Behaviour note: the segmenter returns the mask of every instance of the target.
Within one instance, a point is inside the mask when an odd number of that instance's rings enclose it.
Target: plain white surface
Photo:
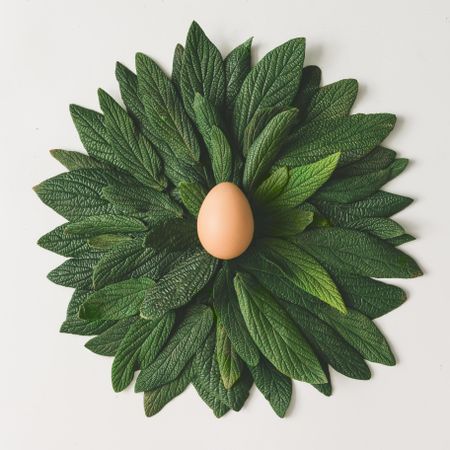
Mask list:
[[[450,449],[448,426],[450,397],[449,262],[450,62],[450,5],[448,1],[391,1],[208,0],[186,1],[0,0],[0,140],[1,230],[0,237],[1,295],[0,448],[4,450],[179,449],[328,449]],[[388,187],[418,200],[397,218],[419,239],[403,247],[421,262],[425,277],[399,282],[410,294],[407,304],[377,322],[391,341],[399,362],[395,369],[372,364],[373,380],[361,383],[333,373],[334,395],[327,399],[308,386],[298,384],[288,419],[279,420],[259,393],[254,391],[243,410],[216,420],[191,387],[153,419],[144,418],[141,396],[129,391],[115,395],[109,383],[111,359],[99,357],[84,349],[85,338],[58,334],[71,290],[50,284],[45,275],[64,259],[36,247],[37,238],[63,221],[39,201],[30,187],[62,170],[46,151],[52,148],[82,149],[67,109],[70,102],[96,108],[96,89],[100,86],[117,96],[113,65],[117,59],[132,66],[135,51],[147,52],[169,69],[174,45],[184,41],[189,23],[196,18],[224,53],[253,35],[257,56],[293,36],[307,37],[307,62],[322,66],[324,83],[352,76],[360,81],[361,91],[355,110],[361,112],[395,112],[399,118],[398,125],[386,143],[412,162],[406,173]]]

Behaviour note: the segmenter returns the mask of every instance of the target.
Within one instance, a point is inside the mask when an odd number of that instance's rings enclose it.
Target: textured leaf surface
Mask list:
[[[86,169],[111,169],[111,167],[106,163],[96,159],[83,153],[78,152],[59,149],[53,149],[55,150],[50,150],[50,154],[65,167],[69,170]]]
[[[262,277],[269,273],[277,274],[280,277],[288,280],[301,289],[307,292],[340,311],[345,312],[346,310],[344,302],[334,282],[326,270],[313,258],[303,250],[292,243],[281,239],[262,239],[258,244],[258,249],[253,253],[249,253],[247,257],[242,257],[242,263],[245,268],[253,273],[257,273]],[[301,233],[302,236],[307,233]]]
[[[170,310],[178,308],[189,302],[209,281],[215,271],[217,264],[217,260],[203,251],[198,251],[183,260],[157,282],[154,287],[150,289],[144,301],[141,306],[141,316],[148,319],[155,319],[161,316]]]
[[[206,195],[206,191],[200,184],[196,183],[190,183],[182,182],[179,186],[179,191],[181,199],[184,205],[189,212],[195,217],[197,216],[201,205]]]
[[[112,233],[129,233],[145,231],[147,227],[140,221],[131,217],[115,215],[102,215],[100,216],[91,216],[69,224],[65,228],[65,233],[81,236],[87,238],[103,234]]]
[[[381,143],[394,127],[395,123],[395,116],[391,114],[357,114],[349,116],[326,120],[318,122],[312,122],[302,127],[290,137],[283,155],[277,164],[281,166],[293,167],[310,163],[316,161],[336,152],[341,152],[339,165],[344,165],[360,158],[368,153],[376,146]]]
[[[304,57],[305,39],[297,38],[284,43],[267,54],[253,67],[244,81],[236,99],[233,115],[233,125],[238,142],[242,142],[244,130],[256,112],[262,108],[275,107],[285,107],[290,106],[299,86]]]
[[[158,413],[166,405],[185,390],[191,381],[191,369],[189,364],[187,365],[176,379],[152,390],[146,391],[144,394],[144,408],[146,416],[150,417]]]
[[[269,361],[262,359],[258,365],[254,367],[249,367],[257,387],[269,402],[276,413],[279,417],[284,417],[290,404],[292,393],[292,380],[278,371]]]
[[[226,137],[219,127],[213,126],[210,131],[208,142],[209,143],[208,148],[214,177],[217,184],[222,182],[229,181],[231,177],[233,164],[231,149]]]
[[[248,331],[244,320],[241,313],[231,277],[231,273],[227,267],[223,267],[216,276],[213,289],[214,309],[224,328],[232,344],[241,358],[250,366],[255,366],[259,360],[259,351]]]
[[[146,293],[154,284],[154,280],[144,277],[127,280],[106,286],[92,294],[81,307],[80,312],[80,318],[92,320],[103,319],[117,320],[138,314],[140,306],[145,297]]]
[[[222,381],[226,389],[231,388],[235,382],[239,379],[241,371],[241,362],[230,341],[223,326],[220,322],[217,322],[216,327],[216,355],[220,374],[221,374]]]
[[[65,262],[53,270],[48,275],[48,279],[58,285],[83,289],[91,289],[93,285],[92,277],[93,273],[93,269],[99,258],[99,254],[87,254],[79,257],[66,260]]]
[[[325,265],[344,272],[381,278],[409,278],[421,275],[421,271],[413,259],[404,253],[381,240],[367,234],[354,230],[335,228],[310,230],[296,238],[299,245]]]
[[[249,149],[244,168],[243,184],[244,188],[251,192],[264,178],[276,157],[282,143],[286,137],[289,129],[297,113],[297,109],[290,109],[276,115],[267,125]]]
[[[248,276],[239,272],[234,279],[235,287],[243,316],[251,336],[267,359],[281,372],[292,378],[312,383],[326,382],[326,378],[315,355],[309,345],[300,334],[285,310],[278,304],[268,291],[264,289]]]
[[[141,371],[137,379],[135,388],[136,392],[140,392],[150,390],[174,380],[178,376],[189,361],[206,338],[210,330],[213,323],[213,315],[211,309],[205,306],[200,306],[190,311],[185,318],[180,324],[177,330],[162,351],[151,364]]]
[[[194,117],[192,106],[195,94],[198,93],[205,97],[217,108],[221,108],[225,97],[225,73],[222,58],[219,51],[212,42],[208,39],[203,31],[197,23],[193,22],[188,33],[183,59],[183,64],[181,76],[181,88],[185,109],[191,117]]]

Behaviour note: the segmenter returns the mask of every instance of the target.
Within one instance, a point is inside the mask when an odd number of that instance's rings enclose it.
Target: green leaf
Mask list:
[[[101,196],[102,188],[111,182],[111,177],[101,170],[97,169],[80,169],[75,171],[64,173],[51,178],[43,182],[34,188],[40,199],[49,207],[68,220],[78,220],[87,216],[106,214],[110,214],[115,212],[114,207]]]
[[[411,204],[413,200],[411,198],[383,191],[379,191],[363,200],[348,204],[344,204],[334,203],[316,200],[312,200],[314,205],[318,208],[320,212],[331,219],[336,224],[341,225],[353,222],[356,218],[379,217],[389,217],[404,209]]]
[[[84,289],[91,289],[93,284],[92,280],[93,268],[98,261],[100,256],[99,254],[87,254],[80,257],[69,259],[53,270],[48,275],[48,279],[54,283],[63,286]]]
[[[249,367],[257,387],[269,402],[276,414],[280,417],[284,417],[290,404],[292,393],[292,382],[290,378],[281,373],[268,361],[262,358],[260,362],[256,367]]]
[[[287,311],[298,325],[315,350],[323,356],[324,360],[339,372],[351,378],[366,380],[371,377],[370,370],[361,355],[350,345],[332,328],[326,323],[304,309],[296,305],[288,304],[286,306]]]
[[[126,241],[129,241],[133,239],[131,236],[106,234],[100,235],[88,239],[88,244],[92,249],[104,252],[109,250],[115,246]]]
[[[272,107],[260,109],[256,112],[244,130],[242,148],[242,154],[246,157],[248,153],[248,150],[271,120],[279,113],[288,111],[291,108]]]
[[[289,177],[287,182],[280,194],[265,206],[273,212],[281,208],[293,208],[300,205],[312,195],[327,181],[335,169],[340,157],[340,153],[336,153],[321,160],[307,165],[294,168],[289,170]]]
[[[281,167],[273,172],[272,174],[261,183],[255,191],[252,196],[254,201],[258,204],[262,205],[266,204],[270,202],[276,198],[282,193],[288,182],[289,178],[289,170],[285,167]]]
[[[369,233],[381,239],[389,239],[397,237],[401,235],[405,232],[402,226],[401,226],[393,220],[388,218],[372,218],[361,218],[345,224],[345,228],[349,228]]]
[[[45,249],[66,257],[75,257],[80,256],[91,251],[91,250],[85,239],[75,236],[67,235],[65,232],[68,223],[58,226],[58,227],[41,237],[38,241],[38,245]]]
[[[151,249],[143,247],[143,239],[134,239],[131,241],[127,241],[114,247],[109,251],[103,255],[95,267],[93,276],[95,288],[99,289],[107,285],[131,278],[137,278],[143,276],[148,276],[156,280],[174,261],[172,256],[157,254]]]
[[[140,364],[141,369],[148,367],[156,358],[165,344],[171,332],[175,323],[175,313],[171,311],[164,315],[154,326],[141,346],[138,359]]]
[[[126,233],[141,232],[147,229],[145,225],[140,221],[131,217],[115,215],[103,215],[99,216],[93,216],[87,217],[79,221],[68,224],[65,228],[65,234],[81,236],[87,238],[109,233]]]
[[[294,101],[293,105],[299,109],[299,121],[301,122],[304,118],[306,114],[308,106],[315,94],[319,91],[321,80],[321,71],[319,67],[311,65],[303,68],[302,73],[301,79],[300,86]]]
[[[144,301],[141,306],[141,317],[148,319],[155,319],[160,317],[169,310],[178,308],[189,302],[209,281],[215,272],[217,265],[217,260],[202,250],[194,252],[183,260],[161,278],[148,292]]]
[[[180,90],[180,83],[182,68],[184,57],[184,48],[181,44],[177,44],[175,48],[173,59],[172,68],[172,81],[176,87]]]
[[[226,85],[226,108],[230,111],[233,109],[236,98],[244,81],[251,69],[251,52],[252,38],[250,38],[230,52],[225,58],[224,62]]]
[[[267,125],[249,149],[244,168],[243,185],[246,190],[250,191],[257,187],[264,178],[276,157],[294,119],[297,113],[297,109],[290,109],[276,115]]]
[[[191,250],[197,247],[199,243],[197,237],[196,226],[195,222],[183,219],[175,219],[155,226],[147,235],[144,241],[144,245],[147,247],[151,247],[156,253],[165,252],[173,252],[179,250]]]
[[[356,99],[358,91],[358,82],[353,79],[346,79],[327,85],[319,89],[313,96],[306,109],[302,123],[316,122],[323,120],[332,119],[348,115]]]
[[[250,334],[264,355],[279,371],[292,378],[311,383],[327,382],[325,376],[316,357],[309,345],[300,334],[285,310],[278,304],[268,291],[263,288],[247,275],[238,272],[234,280],[235,287],[242,313]]]
[[[336,175],[341,176],[353,176],[364,175],[368,173],[387,168],[390,164],[394,162],[396,154],[394,151],[381,146],[377,146],[372,151],[362,158],[353,163],[340,168],[336,171]]]
[[[162,351],[151,364],[141,371],[136,381],[135,390],[139,392],[150,390],[174,380],[178,376],[206,338],[213,324],[213,315],[211,309],[203,305],[192,309],[180,324],[176,331]]]
[[[195,93],[199,93],[210,101],[215,107],[220,109],[223,105],[225,94],[225,73],[222,58],[220,52],[208,38],[197,23],[193,22],[188,32],[183,59],[183,63],[180,83],[185,109],[191,117],[194,117],[192,106]]]
[[[178,187],[180,196],[183,203],[187,210],[195,217],[197,217],[201,205],[207,193],[201,184],[193,183],[181,182]]]
[[[401,172],[406,167],[405,160],[397,160],[386,168],[363,175],[337,179],[333,179],[329,181],[315,194],[315,198],[319,200],[340,203],[349,203],[361,200],[376,192],[386,183]]]
[[[239,356],[250,366],[255,366],[259,360],[259,352],[248,331],[241,313],[233,284],[233,281],[228,266],[223,266],[217,275],[215,279],[213,290],[213,301],[214,309],[232,344]]]
[[[235,102],[233,114],[233,128],[238,142],[242,144],[244,130],[259,109],[274,107],[286,107],[291,105],[299,86],[304,57],[305,42],[304,38],[296,38],[289,41],[272,50],[267,54],[253,67],[244,81]]]
[[[63,333],[73,334],[85,336],[96,335],[101,333],[105,331],[112,326],[116,322],[112,321],[88,321],[74,317],[70,318],[67,318],[63,323],[60,328],[60,332]]]
[[[104,117],[98,112],[72,104],[70,107],[70,112],[81,141],[88,154],[93,157],[106,161],[111,161],[113,151],[109,142],[109,137],[104,122]]]
[[[230,181],[232,173],[232,165],[233,165],[231,149],[226,137],[222,131],[217,126],[212,126],[209,134],[208,147],[212,168],[216,183],[222,183],[220,182]]]
[[[103,169],[112,168],[107,163],[103,162],[85,154],[78,152],[59,149],[53,149],[55,150],[50,150],[50,154],[59,162],[70,171],[80,169]]]
[[[286,210],[280,210],[277,214],[261,216],[261,218],[257,223],[257,230],[256,232],[258,236],[277,237],[285,237],[294,236],[304,231],[306,227],[312,223],[314,215],[312,212],[295,209],[290,209]]]
[[[383,141],[393,128],[396,120],[395,116],[391,114],[357,114],[349,116],[320,121],[319,123],[313,122],[301,127],[292,135],[287,143],[282,157],[278,160],[277,165],[282,166],[295,167],[316,161],[336,152],[341,152],[339,165],[345,165],[364,156]]]
[[[138,88],[141,95],[144,100],[144,105],[150,124],[152,125],[151,130],[155,142],[172,147],[172,150],[181,157],[185,157],[195,161],[199,161],[200,150],[191,124],[183,108],[180,100],[173,85],[167,77],[153,60],[142,53],[136,54],[136,63],[138,82]]]
[[[304,232],[296,238],[296,242],[324,265],[343,272],[378,278],[409,278],[419,276],[423,273],[412,258],[389,244],[373,236],[354,230],[339,228],[322,228]]]
[[[127,333],[121,342],[118,348],[113,362],[111,375],[113,388],[115,392],[119,392],[125,389],[132,381],[134,373],[138,366],[138,362],[141,346],[155,327],[155,323],[140,319],[131,325]]]
[[[207,145],[209,143],[210,131],[213,126],[217,126],[221,127],[223,124],[217,110],[214,106],[209,100],[198,93],[195,93],[193,104],[194,117],[196,125],[200,132]]]
[[[119,321],[95,337],[89,340],[85,345],[89,350],[97,354],[105,356],[115,356],[120,344],[130,328],[130,326],[138,319],[135,317],[131,317]]]
[[[268,273],[272,273],[292,283],[302,290],[307,292],[321,300],[341,312],[346,312],[345,304],[334,282],[326,270],[321,266],[317,260],[291,242],[281,239],[268,238],[266,239],[261,239],[254,251],[243,257],[241,263],[245,269],[255,274],[258,278],[263,277]],[[299,234],[302,236],[308,232]]]
[[[220,373],[215,352],[215,334],[214,329],[207,338],[202,346],[196,354],[193,360],[193,384],[200,396],[213,410],[215,415],[219,417],[226,413],[230,407],[237,411],[241,409],[248,396],[252,381],[247,371],[243,373],[238,381],[229,389],[225,389]]]
[[[80,318],[92,320],[103,319],[117,320],[138,314],[140,306],[145,297],[147,291],[156,283],[148,277],[142,277],[140,278],[127,280],[106,286],[90,295],[86,302],[81,306],[79,314]]]
[[[411,241],[415,240],[415,237],[409,234],[404,233],[403,235],[393,238],[386,239],[386,241],[395,246],[398,246]]]
[[[340,272],[335,274],[336,283],[345,300],[346,304],[350,307],[357,310],[372,319],[379,317],[393,310],[403,304],[406,299],[406,294],[401,288],[373,279],[352,274],[347,274]]]
[[[167,194],[141,185],[128,185],[115,183],[105,187],[102,191],[102,197],[115,206],[115,208],[124,212],[143,212],[148,213],[147,218],[152,219],[157,222],[163,219],[182,217],[182,210],[178,204]]]
[[[232,345],[222,324],[218,320],[216,323],[216,355],[220,374],[221,374],[222,381],[226,389],[230,389],[239,378],[241,373],[241,363],[240,359]]]
[[[104,122],[106,127],[113,152],[111,162],[128,172],[145,185],[158,190],[162,190],[166,187],[167,182],[161,173],[162,169],[162,165],[158,155],[149,141],[143,136],[139,134],[132,120],[116,101],[104,91],[100,89],[98,93],[101,108],[104,114]]]
[[[183,370],[177,378],[170,382],[154,389],[144,392],[144,408],[146,416],[149,417],[153,416],[163,409],[168,403],[183,392],[189,384],[191,380],[191,368],[189,363]]]

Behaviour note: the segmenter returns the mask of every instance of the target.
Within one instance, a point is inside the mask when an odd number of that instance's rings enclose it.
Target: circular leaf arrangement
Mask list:
[[[397,246],[414,239],[390,217],[410,204],[411,199],[380,189],[403,171],[408,162],[380,144],[396,124],[394,114],[349,114],[359,89],[356,80],[346,79],[321,88],[319,67],[303,67],[305,39],[295,38],[269,52],[255,66],[251,62],[251,39],[234,49],[225,59],[196,23],[191,24],[185,47],[177,45],[170,79],[152,59],[140,53],[136,55],[136,74],[118,62],[116,75],[125,109],[103,90],[99,90],[101,113],[72,104],[70,111],[87,154],[55,149],[51,154],[69,170],[35,187],[40,199],[68,221],[38,240],[41,246],[69,259],[49,274],[50,281],[75,289],[61,332],[93,336],[85,345],[93,352],[113,357],[112,384],[115,391],[123,391],[139,370],[135,385],[136,392],[144,392],[145,413],[151,417],[191,384],[217,417],[242,407],[254,382],[279,416],[285,416],[291,397],[293,379],[309,383],[323,394],[331,395],[329,366],[352,379],[370,379],[369,361],[393,366],[396,362],[387,342],[372,320],[403,304],[405,291],[375,278],[410,278],[421,274],[419,267]],[[250,246],[238,256],[218,259],[204,249],[197,236],[197,216],[207,193],[229,183],[251,208]],[[226,205],[212,198],[207,215],[236,208],[232,200]],[[230,249],[234,243],[224,238],[221,247]]]

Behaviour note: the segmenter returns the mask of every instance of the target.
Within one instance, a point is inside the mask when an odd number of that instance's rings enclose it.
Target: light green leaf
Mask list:
[[[248,151],[244,169],[243,185],[246,190],[251,191],[255,189],[264,178],[276,157],[294,119],[297,113],[297,109],[290,109],[276,115],[267,125],[251,146]]]
[[[106,286],[90,295],[85,303],[81,306],[79,314],[80,318],[92,320],[103,319],[117,320],[138,314],[140,306],[145,297],[147,291],[155,284],[152,279],[145,277],[127,280]]]
[[[233,128],[238,142],[242,144],[244,131],[257,111],[264,108],[277,107],[287,107],[291,105],[295,95],[298,90],[304,58],[305,40],[300,37],[289,41],[272,50],[267,54],[253,67],[244,81],[238,95],[237,95],[233,113]]]
[[[250,366],[255,366],[259,360],[259,350],[249,334],[240,310],[230,271],[227,266],[223,266],[217,275],[215,279],[213,290],[213,301],[214,309],[232,344],[239,356]]]
[[[295,167],[316,161],[336,152],[341,152],[339,164],[342,166],[361,158],[382,142],[394,127],[396,119],[393,114],[356,114],[354,115],[321,121],[317,123],[313,122],[301,127],[292,135],[287,143],[282,157],[278,160],[277,165],[282,166]]]
[[[296,238],[296,242],[323,264],[336,270],[366,276],[381,278],[409,278],[419,276],[423,273],[413,259],[406,254],[377,238],[359,231],[340,228],[322,228],[304,232]]]
[[[255,249],[242,257],[240,263],[247,270],[256,275],[259,279],[271,273],[295,285],[302,290],[307,292],[321,300],[341,312],[345,312],[346,308],[343,300],[334,282],[326,270],[321,266],[317,260],[291,242],[282,239],[268,238],[266,239],[261,239]],[[304,232],[299,235],[302,236],[308,232]]]
[[[252,196],[256,203],[262,205],[266,204],[270,202],[276,198],[282,193],[288,182],[289,178],[289,170],[285,167],[281,167],[273,172],[273,173],[260,184]]]
[[[180,196],[183,203],[187,210],[195,217],[197,217],[201,205],[207,193],[201,184],[193,183],[181,182],[178,187]]]
[[[340,157],[340,153],[336,153],[318,161],[304,166],[294,168],[289,170],[289,178],[284,188],[278,196],[271,201],[267,203],[266,208],[272,211],[275,211],[281,208],[293,208],[301,204],[310,197],[327,181],[335,169]]]
[[[220,52],[208,38],[197,23],[193,22],[188,32],[183,59],[183,63],[180,83],[185,109],[192,118],[194,117],[192,106],[195,93],[199,93],[210,101],[213,106],[220,109],[223,105],[225,94],[225,74],[223,62]]]
[[[268,361],[262,358],[260,362],[256,367],[249,367],[257,387],[269,402],[276,414],[280,417],[284,417],[290,404],[292,393],[292,380],[280,372]]]
[[[144,301],[141,306],[141,317],[154,320],[165,314],[167,311],[181,307],[187,303],[208,283],[215,271],[217,266],[217,260],[202,250],[194,252],[184,259],[171,270],[158,280],[154,287],[149,290]]]
[[[233,280],[242,313],[250,334],[264,355],[279,371],[288,376],[295,379],[312,383],[326,382],[326,378],[314,353],[307,342],[301,335],[286,312],[267,291],[246,274],[238,273]]]
[[[135,390],[139,392],[150,390],[167,383],[177,378],[183,369],[196,352],[206,338],[213,324],[213,315],[211,309],[203,305],[190,310],[162,351],[151,364],[141,371],[136,381]]]
[[[241,361],[234,349],[222,324],[218,320],[216,323],[216,355],[220,374],[221,374],[222,381],[226,389],[230,389],[239,378],[241,373]]]

